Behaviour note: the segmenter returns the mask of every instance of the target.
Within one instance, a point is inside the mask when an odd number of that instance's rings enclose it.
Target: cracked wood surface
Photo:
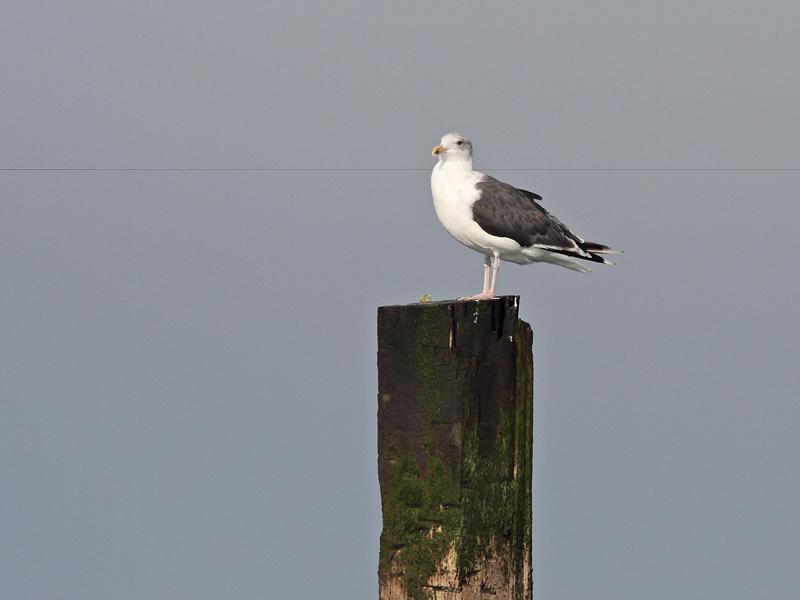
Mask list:
[[[532,337],[530,326],[518,318],[518,296],[508,296],[488,301],[447,302],[381,307],[378,311],[378,461],[383,521],[380,549],[379,576],[379,600],[445,600],[502,599],[525,600],[532,598],[531,549],[532,512],[533,382]]]

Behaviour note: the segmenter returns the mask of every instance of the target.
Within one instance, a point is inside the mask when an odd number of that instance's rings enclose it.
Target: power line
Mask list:
[[[78,167],[71,168],[29,167],[13,167],[9,168],[0,168],[0,172],[159,172],[191,173],[196,172],[325,172],[430,172],[431,168],[276,168],[188,167],[163,168],[143,167],[114,167],[100,168]],[[553,167],[551,168],[480,168],[485,171],[526,172],[800,172],[800,168],[774,168],[764,167],[742,168],[669,168],[653,167],[631,168],[606,168],[602,167],[592,168]]]

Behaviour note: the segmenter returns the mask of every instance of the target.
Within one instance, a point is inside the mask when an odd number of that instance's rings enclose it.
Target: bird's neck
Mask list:
[[[450,158],[446,160],[441,160],[437,165],[439,171],[458,172],[471,172],[473,169],[471,158]]]

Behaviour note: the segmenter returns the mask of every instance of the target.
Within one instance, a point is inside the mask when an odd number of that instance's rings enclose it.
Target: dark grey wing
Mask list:
[[[541,198],[536,194],[515,188],[490,176],[486,176],[476,185],[480,192],[480,197],[472,206],[474,219],[482,229],[491,235],[513,239],[524,247],[538,247],[575,257],[602,262],[602,258],[596,256],[582,247],[582,240],[535,201]]]

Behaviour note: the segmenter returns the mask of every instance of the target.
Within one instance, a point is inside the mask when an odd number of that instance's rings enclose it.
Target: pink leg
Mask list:
[[[483,288],[482,292],[471,296],[459,298],[461,300],[481,300],[494,298],[493,284],[489,283],[496,281],[496,271],[493,266],[490,257],[486,256],[484,260],[484,267]],[[499,263],[499,259],[495,257],[495,261]]]
[[[489,291],[490,297],[494,298],[495,296],[497,280],[500,267],[500,260],[499,256],[495,255],[494,260],[491,267],[492,271],[491,278],[491,282]]]

